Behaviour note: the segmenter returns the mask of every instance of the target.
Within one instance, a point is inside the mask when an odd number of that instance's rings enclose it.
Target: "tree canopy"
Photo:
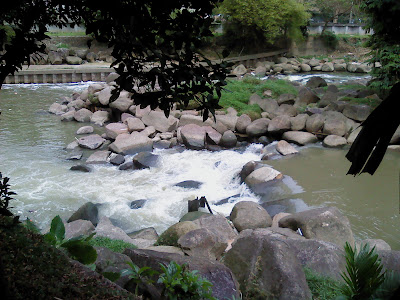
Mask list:
[[[218,100],[228,71],[226,63],[214,64],[197,52],[203,38],[213,35],[209,29],[212,21],[210,16],[215,4],[218,0],[199,1],[187,0],[173,0],[160,2],[152,0],[116,1],[112,3],[90,0],[39,0],[25,1],[18,0],[5,4],[0,13],[0,83],[2,83],[7,75],[19,69],[25,61],[29,62],[29,54],[45,50],[43,42],[46,38],[47,25],[65,26],[83,23],[86,27],[86,33],[91,34],[99,41],[107,42],[113,49],[112,54],[116,61],[112,64],[120,76],[117,80],[118,87],[114,92],[111,100],[115,100],[122,89],[132,92],[135,103],[144,106],[150,105],[152,109],[159,107],[168,115],[174,103],[186,104],[193,99],[199,103],[199,109],[203,110],[205,118],[218,107]]]

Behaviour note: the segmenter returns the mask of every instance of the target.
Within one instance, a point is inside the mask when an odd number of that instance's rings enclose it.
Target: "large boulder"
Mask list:
[[[238,236],[232,225],[229,224],[228,220],[224,217],[220,215],[203,215],[192,222],[197,225],[201,228],[205,228],[210,230],[217,237],[219,241],[225,242],[229,244]]]
[[[83,61],[80,57],[74,56],[67,56],[66,59],[67,64],[72,65],[78,65],[82,64],[82,60]]]
[[[108,157],[109,157],[111,152],[109,151],[104,150],[102,151],[97,151],[93,153],[87,158],[86,163],[87,164],[104,164],[108,163]]]
[[[326,147],[333,148],[339,148],[344,146],[347,145],[347,141],[344,137],[336,135],[329,135],[325,137],[323,141],[323,145]]]
[[[246,67],[242,64],[241,64],[237,66],[232,70],[232,74],[234,75],[241,76],[247,73],[247,71]]]
[[[149,250],[127,249],[124,252],[139,268],[144,267],[149,267],[159,272],[161,271],[160,264],[167,265],[172,261],[173,261],[181,265],[185,264],[188,271],[192,271],[196,270],[200,276],[208,280],[212,283],[212,296],[218,299],[226,299],[239,298],[239,286],[232,272],[225,266],[218,262],[206,260],[202,258],[183,256],[178,254],[161,252]],[[152,299],[160,299],[160,296],[163,286],[159,285],[156,285],[157,291],[153,291]],[[154,275],[153,280],[157,281],[158,275]]]
[[[276,145],[276,150],[281,154],[284,156],[298,153],[298,151],[291,145],[286,141],[284,140],[280,140]]]
[[[65,224],[65,239],[69,239],[80,236],[88,236],[92,233],[94,232],[95,228],[91,221],[79,219]]]
[[[135,168],[139,169],[143,169],[153,167],[158,167],[160,162],[160,156],[158,155],[153,154],[149,152],[141,152],[134,156],[133,161]]]
[[[218,123],[223,123],[221,124],[225,125],[228,130],[234,131],[236,126],[237,120],[238,118],[236,114],[229,114],[225,115],[216,115],[216,119],[217,123],[213,123],[212,127],[218,130],[217,127]]]
[[[341,113],[337,112],[334,112],[339,115],[338,117],[334,116],[327,116],[324,123],[323,129],[323,133],[330,135],[344,136],[347,132],[346,119]]]
[[[91,202],[88,202],[83,205],[75,212],[72,215],[68,220],[67,222],[69,223],[78,220],[85,220],[89,221],[95,226],[97,225],[98,221],[98,209],[96,205]]]
[[[117,110],[120,112],[125,112],[129,111],[129,109],[133,104],[133,100],[129,98],[126,94],[121,92],[120,96],[114,101],[109,104],[109,107],[113,109]]]
[[[131,134],[122,134],[118,136],[114,142],[110,144],[109,149],[116,153],[126,155],[132,155],[140,152],[147,151],[152,151],[153,147],[153,141],[148,137],[142,134],[135,132]]]
[[[128,126],[122,123],[110,123],[105,126],[105,132],[108,138],[113,140],[116,139],[117,136],[124,133],[128,133]]]
[[[93,114],[91,111],[85,108],[81,108],[80,110],[76,111],[74,115],[74,119],[79,122],[90,122],[91,118]]]
[[[230,219],[233,223],[235,227],[239,232],[248,229],[264,228],[272,226],[272,220],[270,216],[266,210],[258,204],[254,202],[250,201],[240,201],[234,206],[230,215]]]
[[[354,247],[354,239],[349,220],[344,216],[341,213],[336,207],[324,207],[322,208],[312,209],[307,211],[299,212],[283,218],[279,222],[279,226],[295,230],[300,229],[303,235],[308,239],[315,239],[333,243],[343,247],[347,241]]]
[[[223,259],[223,263],[232,270],[240,284],[240,287],[245,299],[283,299],[288,300],[307,299],[311,299],[311,295],[302,267],[293,250],[285,241],[268,235],[258,234],[258,230],[244,230],[233,244],[232,249],[227,252]]]
[[[249,137],[255,137],[259,136],[264,135],[268,132],[268,127],[270,120],[266,118],[261,118],[254,121],[246,127],[246,133],[247,133]]]
[[[335,70],[334,67],[333,63],[331,62],[327,62],[323,64],[321,68],[321,71],[326,72],[333,72]]]
[[[322,78],[318,76],[313,76],[307,81],[306,86],[307,87],[312,89],[322,87],[327,86],[327,82]]]
[[[93,150],[98,148],[103,144],[105,140],[99,135],[98,134],[94,134],[92,135],[86,136],[79,138],[77,142],[80,147],[89,149]]]
[[[222,137],[221,133],[220,133],[216,130],[210,126],[205,126],[203,127],[206,133],[206,140],[207,144],[216,145],[220,144]],[[230,131],[224,131],[227,132],[232,132]],[[236,140],[236,137],[235,138]],[[236,142],[235,143],[236,145]]]
[[[292,94],[286,93],[282,94],[281,94],[278,99],[277,102],[279,105],[286,104],[287,104],[291,105],[295,103],[296,96]]]
[[[91,117],[90,121],[91,123],[95,123],[96,125],[103,126],[105,122],[109,121],[109,112],[105,111],[99,111],[101,110],[94,112],[92,116]]]
[[[181,116],[179,120],[178,127],[182,127],[189,124],[194,124],[200,126],[213,126],[214,123],[210,118],[205,121],[203,121],[203,117],[201,116],[193,115],[189,114],[185,114]]]
[[[61,115],[65,113],[67,111],[67,107],[66,105],[62,105],[58,103],[54,103],[50,106],[49,111],[49,112],[57,115]]]
[[[301,131],[305,129],[305,127],[308,116],[307,114],[298,114],[297,116],[290,118],[291,126],[291,130],[294,131]]]
[[[320,114],[315,114],[313,115],[308,117],[306,123],[306,129],[307,131],[312,133],[321,131],[324,125],[325,119],[325,117]]]
[[[113,89],[113,87],[109,86],[99,92],[98,97],[99,101],[102,105],[106,106],[109,104],[110,96],[111,98],[111,93]]]
[[[178,119],[172,116],[166,117],[164,113],[165,112],[157,111],[151,111],[150,113],[143,116],[141,120],[147,126],[153,126],[157,131],[162,132],[171,132],[175,130],[176,130],[178,123]]]
[[[282,179],[283,175],[278,171],[270,167],[262,167],[260,168],[255,170],[246,177],[245,182],[250,188],[252,188],[258,185],[268,183],[274,180],[281,179]]]
[[[130,132],[137,131],[141,131],[145,129],[145,125],[144,124],[141,120],[141,119],[134,117],[130,117],[126,119],[125,122],[126,123],[128,127],[128,131]]]
[[[61,121],[68,122],[75,120],[74,117],[76,111],[74,110],[76,109],[70,109],[72,110],[68,111],[65,113],[61,115]]]
[[[77,135],[88,134],[92,133],[94,132],[94,128],[91,126],[82,126],[84,127],[80,127],[76,132]]]
[[[235,134],[230,130],[227,130],[222,136],[220,140],[219,145],[226,148],[230,148],[235,147],[237,143],[237,139]]]
[[[250,125],[252,121],[250,117],[246,114],[242,114],[238,119],[236,124],[236,128],[237,132],[242,133],[246,133],[246,129],[248,125]]]
[[[320,99],[310,88],[306,87],[301,87],[298,94],[298,99],[296,102],[297,105],[307,105],[311,103],[317,103]]]
[[[349,104],[347,105],[346,105],[343,111],[343,115],[353,120],[361,122],[366,120],[366,119],[369,115],[371,111],[371,107],[367,105],[353,105]]]
[[[199,229],[193,230],[180,237],[178,240],[179,245],[186,255],[193,256],[199,258],[203,258],[212,261],[218,260],[221,257],[228,245],[226,241],[221,240],[212,232],[206,228],[201,228]]]
[[[190,124],[183,126],[180,131],[181,136],[183,142],[187,148],[192,149],[198,150],[200,149],[204,149],[205,145],[205,130],[204,128],[194,124]]]
[[[291,124],[290,117],[286,115],[282,115],[274,118],[269,122],[268,127],[268,132],[272,134],[278,134],[282,133],[291,129]]]
[[[179,238],[189,232],[200,228],[200,226],[191,221],[185,221],[183,222],[179,222],[171,226],[165,231],[160,235],[157,241],[157,245],[176,246],[178,246],[178,242]]]
[[[287,131],[282,135],[282,139],[286,140],[286,141],[295,143],[299,145],[304,145],[312,143],[316,143],[319,139],[313,134],[308,132],[296,131]]]
[[[133,244],[134,244],[133,241],[121,228],[114,226],[108,217],[102,216],[104,217],[101,217],[95,231],[97,237],[105,237],[116,240],[121,240],[128,243]]]
[[[277,116],[284,115],[291,117],[293,117],[297,115],[297,110],[293,105],[287,104],[281,104],[278,109],[274,111]]]

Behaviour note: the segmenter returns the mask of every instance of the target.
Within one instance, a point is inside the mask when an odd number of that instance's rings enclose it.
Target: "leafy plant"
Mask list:
[[[103,247],[107,248],[114,252],[122,253],[124,250],[128,248],[134,249],[138,248],[136,246],[130,243],[125,242],[121,240],[117,240],[98,236],[100,237],[94,237],[88,241],[91,246]]]
[[[356,247],[352,248],[346,241],[345,247],[346,269],[347,273],[342,274],[345,284],[341,288],[342,295],[336,299],[358,299],[362,300],[369,299],[376,299],[374,295],[385,280],[385,273],[381,271],[383,267],[381,260],[376,252],[374,247],[370,250],[368,244],[363,245],[358,253]]]
[[[9,186],[10,186],[8,183],[10,178],[6,177],[3,178],[1,171],[0,174],[0,214],[6,216],[11,216],[13,215],[9,209],[9,201],[13,199],[12,196],[16,194],[16,193],[9,190]]]
[[[58,248],[62,247],[66,249],[69,254],[75,259],[84,264],[90,264],[96,261],[97,253],[95,249],[87,242],[96,234],[94,233],[87,237],[80,236],[65,240],[65,227],[59,215],[52,219],[50,231],[44,235],[44,239],[50,244]]]
[[[169,300],[188,299],[215,299],[212,295],[211,289],[212,285],[208,280],[203,278],[196,274],[198,271],[192,271],[190,272],[186,270],[186,265],[180,265],[173,261],[167,266],[160,264],[160,266],[163,272],[158,279],[158,283],[162,283],[164,286],[163,295],[169,298]]]
[[[139,287],[141,283],[148,284],[152,284],[155,282],[150,278],[158,272],[154,270],[149,267],[145,266],[141,268],[140,268],[136,265],[130,262],[126,262],[130,267],[130,269],[126,269],[121,272],[121,276],[129,276],[135,285],[135,295],[138,295],[139,291]]]

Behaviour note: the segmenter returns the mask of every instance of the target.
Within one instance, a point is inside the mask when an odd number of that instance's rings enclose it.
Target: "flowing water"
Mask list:
[[[396,250],[400,250],[399,194],[400,153],[388,152],[375,176],[363,175],[355,178],[345,175],[350,164],[344,157],[346,150],[323,149],[320,145],[298,148],[301,153],[295,157],[272,160],[268,163],[286,175],[283,183],[264,197],[255,196],[244,184],[240,184],[237,174],[246,162],[260,159],[261,145],[255,144],[239,151],[210,152],[173,149],[156,151],[161,157],[161,165],[157,168],[134,171],[120,171],[114,166],[95,166],[92,173],[73,172],[68,169],[76,163],[67,160],[65,146],[74,139],[76,130],[83,125],[75,122],[61,123],[59,117],[45,112],[53,102],[84,88],[86,84],[58,84],[54,85],[5,85],[0,92],[0,171],[11,179],[12,190],[19,193],[11,203],[15,213],[32,219],[44,228],[56,214],[66,219],[78,208],[87,201],[101,204],[100,213],[116,220],[128,232],[152,226],[160,233],[179,219],[187,209],[187,200],[204,195],[212,205],[212,209],[225,215],[229,214],[236,201],[243,200],[289,204],[289,211],[298,211],[313,207],[328,205],[336,206],[349,218],[357,238],[383,238]],[[204,183],[199,189],[184,189],[173,185],[184,180],[195,180]],[[130,202],[139,199],[148,199],[143,208],[137,210],[129,209]],[[221,205],[215,205],[219,200],[231,197],[229,201]],[[102,128],[95,128],[95,132],[102,133]]]

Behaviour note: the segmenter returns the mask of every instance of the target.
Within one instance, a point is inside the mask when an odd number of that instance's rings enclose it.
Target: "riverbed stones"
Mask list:
[[[311,293],[308,287],[302,267],[291,247],[283,240],[266,235],[258,235],[255,230],[244,230],[232,245],[232,249],[227,252],[223,259],[223,263],[233,271],[240,285],[240,288],[245,298],[250,297],[260,299],[274,298],[275,299],[311,299]]]
[[[237,233],[233,226],[229,222],[226,218],[220,215],[214,215],[208,214],[210,215],[204,215],[193,221],[193,223],[197,225],[201,228],[205,228],[209,229],[213,233],[214,233],[218,240],[225,242],[229,244],[237,237]]]
[[[346,105],[343,111],[343,114],[347,117],[356,121],[361,122],[366,120],[366,119],[369,115],[371,111],[371,107],[367,105],[355,105],[350,104]]]
[[[248,125],[250,125],[252,121],[250,117],[246,114],[241,114],[243,115],[239,116],[236,124],[236,128],[237,132],[242,133],[246,133],[246,129]]]
[[[205,130],[204,128],[194,124],[189,124],[182,127],[181,128],[180,132],[182,139],[182,140],[187,148],[197,150],[204,149],[205,145]]]
[[[324,125],[325,119],[325,117],[320,114],[313,114],[307,118],[306,125],[306,129],[307,131],[312,133],[316,132],[321,131]]]
[[[232,74],[234,75],[241,76],[247,73],[247,71],[246,67],[242,64],[241,64],[237,66],[232,70]]]
[[[75,165],[70,168],[71,171],[77,171],[87,173],[92,171],[92,170],[89,166],[82,164],[78,165]]]
[[[105,126],[105,132],[108,138],[113,140],[116,139],[117,136],[124,133],[128,133],[128,126],[122,123],[110,123]]]
[[[298,153],[298,151],[291,145],[286,141],[284,140],[280,140],[276,145],[276,149],[281,155],[285,156]]]
[[[68,122],[72,121],[74,120],[75,110],[73,109],[61,115],[61,121]]]
[[[68,220],[67,222],[69,223],[78,220],[85,220],[89,221],[95,226],[97,225],[98,221],[98,209],[96,205],[91,202],[88,202],[83,205],[75,212],[72,215]]]
[[[108,217],[104,216],[100,218],[99,222],[96,227],[95,231],[97,237],[106,237],[111,239],[120,240],[132,244],[134,244],[133,240],[120,228],[116,226],[114,226]]]
[[[82,126],[84,127],[80,127],[76,132],[77,135],[88,134],[92,133],[94,132],[94,128],[91,126]]]
[[[227,241],[219,240],[217,236],[207,228],[198,228],[200,229],[193,230],[180,237],[178,240],[178,244],[185,254],[189,256],[206,259],[212,261],[218,260],[221,257],[228,245]]]
[[[327,86],[327,82],[322,78],[318,76],[313,76],[315,77],[312,77],[307,81],[306,86],[307,87],[312,89],[322,87]]]
[[[114,88],[110,86],[107,86],[107,87],[100,91],[98,95],[98,99],[100,103],[101,104],[105,106],[109,104],[111,95],[112,95],[111,93]]]
[[[226,131],[226,133],[225,131],[220,140],[219,145],[226,148],[231,148],[235,147],[237,143],[237,139],[235,134],[230,130]]]
[[[181,182],[180,182],[174,185],[175,186],[181,187],[187,189],[196,189],[200,188],[203,183],[198,181],[190,180],[186,180]]]
[[[130,132],[136,131],[140,131],[144,130],[146,126],[145,125],[142,121],[141,119],[134,117],[130,117],[126,119],[125,122],[127,125],[129,133]]]
[[[75,112],[74,115],[74,119],[78,122],[90,122],[90,118],[91,119],[93,113],[89,110],[85,108],[81,108],[81,109]]]
[[[220,144],[222,137],[221,133],[220,133],[216,130],[213,128],[209,126],[203,126],[204,129],[206,134],[206,142],[207,144],[218,145]],[[235,144],[236,146],[236,141]],[[226,130],[225,132],[227,132]]]
[[[270,122],[270,119],[265,118],[261,118],[254,121],[246,127],[246,132],[249,137],[257,137],[263,135],[265,135],[268,131],[268,126]]]
[[[230,113],[232,114],[222,115],[216,115],[216,119],[217,123],[213,123],[212,127],[216,129],[216,130],[220,132],[217,128],[218,124],[219,123],[220,123],[225,126],[226,126],[227,129],[223,131],[229,130],[234,131],[236,126],[237,120],[238,118],[236,114]]]
[[[260,168],[255,170],[246,177],[245,182],[250,188],[252,188],[256,186],[256,185],[263,184],[276,180],[282,179],[283,175],[283,174],[276,170],[270,167],[262,167]]]
[[[89,236],[95,229],[95,228],[91,221],[79,219],[65,224],[65,239],[69,239],[80,236]]]
[[[234,206],[230,215],[230,219],[233,223],[236,229],[240,232],[246,229],[250,229],[263,228],[270,227],[272,224],[272,220],[267,211],[257,203],[250,201],[240,201]]]
[[[307,114],[298,114],[297,116],[290,118],[291,126],[291,130],[294,131],[301,131],[305,129],[305,126],[308,116]]]
[[[330,148],[340,148],[346,145],[347,145],[347,141],[344,137],[336,135],[329,135],[324,138],[323,143],[324,146]]]
[[[132,134],[120,134],[115,140],[109,147],[110,150],[118,154],[128,155],[132,155],[140,152],[147,151],[152,151],[153,147],[153,141],[148,137],[142,134],[137,132],[133,132]]]
[[[306,145],[311,143],[315,143],[318,141],[317,137],[313,134],[308,132],[298,131],[287,131],[282,135],[282,139],[286,140],[286,141],[295,143],[299,145]]]
[[[67,111],[67,107],[66,105],[62,105],[58,103],[54,103],[50,106],[49,111],[49,112],[57,115],[62,115]]]
[[[187,125],[190,124],[194,124],[200,126],[213,126],[214,124],[212,120],[210,118],[205,121],[203,121],[203,117],[195,115],[189,114],[183,114],[180,118],[179,120],[178,127],[182,127]]]
[[[291,124],[290,117],[287,115],[282,115],[274,118],[268,123],[268,132],[272,134],[280,134],[291,129]]]
[[[83,152],[79,150],[75,150],[77,149],[74,150],[67,155],[66,159],[69,160],[80,160],[82,158],[83,154]]]
[[[157,241],[157,245],[176,246],[178,247],[178,241],[180,237],[193,230],[199,229],[201,227],[198,225],[191,221],[186,221],[182,222],[179,222],[171,226],[165,231],[160,235]]]
[[[109,151],[104,150],[102,151],[97,151],[91,154],[86,161],[87,164],[104,164],[108,163],[108,158],[111,152]]]
[[[108,120],[109,122],[109,112],[100,110],[95,112],[94,112],[92,116],[91,117],[90,122],[100,126],[103,126]]]
[[[320,99],[310,88],[306,87],[301,87],[298,94],[298,99],[296,102],[297,105],[301,106],[303,105],[307,105],[311,103],[317,103]]]
[[[82,64],[83,61],[80,57],[76,56],[67,56],[66,59],[65,58],[67,64],[72,65],[78,65]]]
[[[153,168],[158,167],[160,162],[160,158],[159,155],[154,154],[150,152],[139,152],[133,159],[134,166],[136,169],[140,169]]]
[[[149,126],[153,126],[157,131],[162,132],[170,132],[176,130],[178,123],[178,119],[172,116],[166,117],[164,113],[165,112],[157,111],[151,111],[150,113],[143,116],[141,120],[145,125]]]
[[[304,237],[308,239],[315,239],[333,243],[338,245],[344,248],[345,242],[349,242],[350,245],[354,246],[354,239],[349,220],[344,216],[341,213],[336,207],[324,207],[296,213],[281,219],[279,222],[279,226],[288,228],[295,230],[300,229]]]
[[[91,94],[95,94],[93,93],[100,92],[104,87],[104,85],[100,83],[95,83],[90,85],[89,85],[88,89],[88,93]]]
[[[93,150],[99,148],[104,142],[105,141],[100,135],[96,134],[91,134],[93,135],[86,136],[79,138],[77,142],[80,147]]]
[[[114,101],[109,104],[109,106],[110,108],[118,110],[120,112],[127,112],[129,109],[133,104],[133,100],[128,97],[129,96],[121,93],[120,96]]]

